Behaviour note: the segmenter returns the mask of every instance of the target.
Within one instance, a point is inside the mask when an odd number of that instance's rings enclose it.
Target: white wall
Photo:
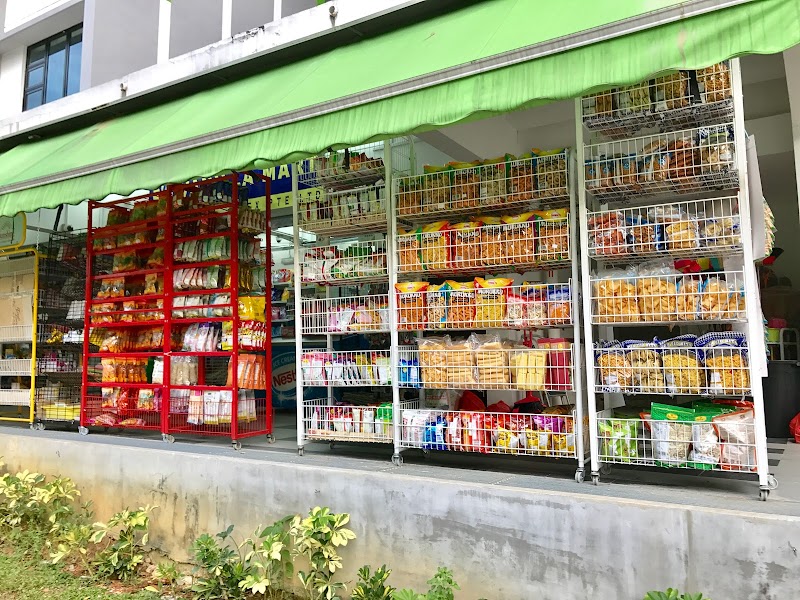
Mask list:
[[[25,72],[26,48],[18,47],[0,55],[0,119],[19,113],[22,109],[22,103]]]
[[[6,4],[5,17],[3,25],[3,31],[7,31],[20,26],[45,12],[58,8],[61,5],[65,4],[70,0],[7,0]]]
[[[211,44],[221,40],[222,24],[222,0],[173,0],[172,5],[170,46],[170,54],[171,58]]]
[[[274,0],[233,0],[232,31],[232,36],[266,24],[273,21],[274,13]]]
[[[85,0],[83,54],[81,80],[81,89],[86,89],[126,75],[155,64],[157,59],[158,25],[159,0]]]

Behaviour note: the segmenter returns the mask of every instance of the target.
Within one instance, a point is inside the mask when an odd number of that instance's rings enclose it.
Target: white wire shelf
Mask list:
[[[568,150],[557,153],[520,158],[499,159],[478,164],[471,164],[442,167],[420,176],[396,178],[397,186],[397,213],[401,220],[417,223],[423,223],[456,217],[462,219],[465,211],[479,212],[484,215],[536,209],[547,206],[554,208],[569,205],[568,176]]]
[[[385,240],[351,242],[346,244],[319,246],[315,246],[305,250],[300,264],[303,282],[319,284],[340,284],[376,282],[386,280],[388,276]]]
[[[571,265],[570,226],[566,211],[556,211],[557,218],[542,219],[529,214],[504,218],[506,222],[485,224],[480,221],[465,222],[447,227],[427,227],[397,235],[398,269],[403,276],[423,273],[442,276],[472,274],[483,274],[487,272],[524,272],[544,269],[553,270]]]
[[[586,128],[613,139],[633,136],[642,129],[655,128],[671,129],[692,126],[733,119],[734,113],[729,65],[727,61],[696,71],[685,71],[633,85],[605,90],[582,98],[582,120]]]
[[[31,342],[32,340],[33,330],[32,325],[16,325],[12,326],[0,326],[0,343],[17,342]]]
[[[387,228],[386,199],[386,185],[379,185],[338,192],[327,192],[319,199],[307,199],[298,206],[299,225],[301,229],[322,236],[353,236],[371,232],[385,232]]]
[[[354,387],[363,386],[391,386],[391,364],[389,351],[341,351],[321,350],[304,352],[301,358],[303,385],[310,386]]]
[[[593,379],[596,392],[603,393],[670,395],[726,396],[739,397],[750,394],[750,379],[746,348],[718,347],[710,348],[692,347],[664,347],[650,343],[628,348],[606,348],[596,350]]]
[[[606,278],[592,277],[592,323],[597,324],[622,323],[629,325],[680,323],[699,321],[710,323],[744,322],[746,318],[745,282],[743,271],[722,271],[705,277],[677,274],[665,274],[660,270],[650,270],[646,268],[638,270],[642,274],[630,276],[630,272],[614,271]]]
[[[596,260],[616,263],[648,259],[656,257],[693,258],[708,256],[724,256],[742,251],[738,197],[728,196],[714,199],[685,201],[613,210],[604,210],[587,213],[589,237],[589,255]]]
[[[367,152],[360,152],[356,149],[348,152],[346,158],[345,151],[327,153],[313,159],[315,169],[299,174],[298,181],[303,184],[322,187],[328,190],[341,190],[360,186],[371,185],[385,178],[385,168],[383,159],[373,155],[378,146],[374,146],[370,148],[364,148]]]
[[[653,420],[648,410],[638,418],[616,416],[613,410],[600,411],[597,415],[597,425],[600,462],[609,463],[748,473],[755,472],[757,468],[756,437],[752,409],[739,412],[735,416],[719,417],[699,421],[679,420]]]
[[[0,359],[0,375],[8,375],[29,376],[31,373],[31,359]]]
[[[401,429],[400,446],[404,448],[481,453],[486,454],[508,454],[562,458],[577,458],[576,443],[575,414],[571,406],[563,405],[553,410],[547,409],[549,414],[520,414],[413,409],[401,411]]]
[[[29,406],[31,402],[31,389],[0,389],[0,406]]]
[[[504,287],[481,287],[474,282],[447,282],[437,285],[431,285],[420,282],[415,284],[398,284],[397,295],[398,317],[398,330],[418,331],[550,328],[572,326],[572,283],[510,285],[510,280],[493,280]],[[409,291],[413,287],[419,291]]]
[[[534,391],[573,391],[573,346],[560,349],[515,347],[498,341],[488,341],[476,344],[469,340],[453,341],[448,338],[426,338],[419,340],[418,346],[400,346],[398,350],[399,387],[411,388]]]
[[[389,321],[388,295],[384,294],[379,295],[353,296],[324,299],[303,299],[301,321],[303,334],[337,334],[389,332]]]
[[[363,406],[335,404],[326,399],[316,399],[312,400],[303,400],[303,439],[309,441],[334,441],[390,444],[393,440],[393,410],[391,405]],[[413,403],[400,403],[402,408],[411,408]]]
[[[738,189],[739,179],[736,160],[733,123],[726,123],[668,132],[586,146],[585,189],[595,197],[603,202],[625,200],[631,201],[641,198],[665,195],[704,193],[710,191]]]

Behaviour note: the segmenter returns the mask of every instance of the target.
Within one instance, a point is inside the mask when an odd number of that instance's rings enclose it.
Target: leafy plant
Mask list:
[[[690,593],[680,594],[677,589],[668,588],[666,591],[651,591],[645,596],[644,600],[710,600],[701,593],[693,594]]]
[[[353,590],[352,595],[352,600],[390,600],[394,598],[395,588],[386,584],[388,578],[392,571],[386,568],[385,564],[375,570],[374,574],[371,574],[371,569],[369,565],[365,565],[359,569],[358,574],[359,581]]]
[[[89,559],[89,549],[93,532],[92,528],[88,523],[76,522],[65,526],[62,528],[55,544],[56,551],[50,554],[53,564],[57,564],[63,561],[74,560],[79,561],[84,570],[88,574],[94,574],[94,566]]]
[[[0,478],[0,526],[13,529],[45,532],[49,529],[57,529],[62,523],[71,519],[74,512],[74,503],[80,495],[74,483],[69,478],[56,478],[48,482],[43,474],[25,471],[14,474],[5,473]]]
[[[192,589],[197,600],[232,600],[242,598],[246,595],[242,585],[252,573],[252,569],[247,566],[239,546],[233,542],[231,535],[234,527],[230,526],[224,531],[214,536],[207,534],[202,535],[194,541],[190,549],[198,565],[196,572],[201,574],[195,579]]]
[[[421,594],[409,589],[400,590],[394,594],[393,600],[454,600],[454,591],[461,589],[453,578],[453,572],[444,567],[439,567],[436,573],[427,583],[429,587],[427,594]]]
[[[290,539],[288,527],[294,517],[289,516],[255,534],[254,538],[246,539],[243,545],[249,549],[244,558],[249,568],[249,573],[243,582],[239,582],[239,587],[252,593],[263,595],[270,599],[281,598],[285,585],[285,581],[293,576],[294,571],[290,549]]]
[[[147,543],[149,538],[149,524],[150,514],[156,507],[146,506],[133,511],[126,509],[113,515],[107,523],[98,522],[93,525],[94,531],[90,539],[93,544],[100,544],[107,538],[111,539],[110,543],[99,551],[94,564],[98,575],[105,577],[126,580],[135,576],[144,559],[144,547]]]
[[[175,563],[170,561],[163,561],[158,564],[152,574],[152,578],[155,584],[146,587],[145,590],[161,595],[166,591],[174,593],[180,574]]]
[[[460,588],[454,579],[452,571],[444,567],[439,567],[436,573],[432,579],[428,580],[429,590],[426,596],[426,600],[454,600],[454,590],[460,590]]]
[[[293,518],[290,529],[295,548],[293,552],[293,556],[302,556],[307,559],[309,567],[308,571],[298,571],[298,577],[310,600],[340,600],[339,592],[346,589],[345,584],[334,580],[335,573],[342,568],[342,559],[337,549],[347,545],[348,541],[355,538],[355,533],[345,527],[351,516],[346,513],[337,514],[331,512],[329,508],[314,507],[307,517],[297,516]]]

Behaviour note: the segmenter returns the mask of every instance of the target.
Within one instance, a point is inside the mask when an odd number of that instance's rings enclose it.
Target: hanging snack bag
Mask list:
[[[513,328],[521,328],[526,326],[526,318],[525,314],[526,308],[526,299],[522,294],[514,293],[509,289],[507,296],[507,309],[506,326]]]
[[[655,111],[663,111],[672,110],[685,107],[689,105],[689,79],[688,72],[684,71],[680,71],[676,73],[655,79],[653,88],[655,93],[654,104]]]
[[[756,471],[757,467],[756,444],[754,417],[754,410],[750,408],[736,412],[712,417],[712,422],[721,444],[720,451],[720,465],[723,470],[736,471]]]
[[[535,184],[537,198],[557,198],[567,196],[567,150],[562,148],[548,151],[533,150],[535,157],[536,171]]]
[[[721,125],[717,126],[700,128],[698,134],[698,145],[700,149],[700,161],[702,174],[710,175],[727,172],[734,167],[734,157],[733,130],[731,126]]]
[[[616,462],[627,462],[639,458],[638,441],[641,419],[620,418],[598,419],[598,429],[600,440],[600,458]]]
[[[502,327],[506,316],[506,300],[507,288],[514,282],[508,278],[486,279],[478,277],[475,281],[476,306],[475,319],[475,328],[484,329]]]
[[[480,194],[480,172],[479,163],[467,163],[453,162],[448,165],[453,169],[452,176],[453,185],[450,208],[455,209],[469,209],[478,207]]]
[[[553,284],[548,286],[547,293],[547,322],[552,325],[559,324],[567,324],[571,322],[571,292],[568,284]]]
[[[626,356],[631,366],[632,372],[632,383],[637,391],[643,393],[664,393],[666,388],[663,372],[659,345],[655,342],[649,342],[633,340],[623,342],[622,346],[626,349]]]
[[[640,215],[634,215],[625,219],[625,226],[628,233],[627,241],[630,252],[637,255],[650,254],[656,252],[658,248],[659,235],[661,226],[651,223],[644,217]]]
[[[423,212],[427,213],[434,212],[444,211],[450,208],[450,204],[452,192],[452,169],[447,166],[436,166],[424,165],[424,169]]]
[[[422,209],[422,203],[424,183],[424,179],[419,177],[409,177],[399,179],[398,204],[398,214],[403,216],[416,215],[420,213]]]
[[[527,153],[510,161],[510,180],[508,194],[508,202],[520,203],[532,200],[534,196],[535,184],[534,177],[535,173],[534,162],[534,157],[532,153]]]
[[[547,284],[538,284],[525,282],[521,288],[521,292],[525,299],[525,327],[541,327],[548,325],[547,290]]]
[[[596,360],[596,364],[599,369],[600,381],[598,382],[603,392],[616,393],[632,390],[633,380],[633,373],[631,365],[622,347],[618,343],[612,347],[597,349],[595,353]]]
[[[634,271],[612,270],[599,275],[594,281],[594,299],[595,305],[594,312],[597,323],[613,323],[636,322],[640,321],[640,314],[637,302],[637,295]]]
[[[506,245],[504,241],[504,235],[505,227],[500,217],[485,217],[482,219],[483,225],[481,228],[481,242],[482,264],[488,266],[499,265],[503,265],[507,263],[507,258],[505,254]]]
[[[481,389],[506,389],[510,383],[509,352],[497,335],[483,335],[471,334],[470,339],[475,350],[475,362],[477,369],[477,376]]]
[[[587,190],[592,191],[600,189],[601,185],[600,176],[600,161],[597,159],[586,159],[584,168],[585,180],[585,186]]]
[[[653,453],[653,457],[659,466],[684,466],[688,459],[688,454],[692,439],[692,426],[695,416],[694,410],[690,408],[652,403],[650,412],[651,416],[650,422]]]
[[[568,209],[550,209],[552,210],[533,211],[537,226],[537,248],[536,261],[542,263],[563,261],[569,259],[569,214]]]
[[[455,224],[451,226],[451,239],[453,243],[452,256],[453,267],[456,269],[464,269],[473,268],[481,266],[481,223],[477,221],[470,221]]]
[[[447,383],[450,388],[463,388],[470,389],[476,386],[478,382],[477,376],[474,350],[471,339],[465,340],[455,341],[448,339],[446,358]]]
[[[699,469],[708,470],[712,469],[719,464],[721,453],[721,447],[718,435],[713,424],[713,418],[726,413],[724,409],[716,407],[697,406],[693,403],[695,413],[692,428],[692,443],[689,455],[689,466]]]
[[[670,322],[676,319],[677,308],[676,303],[677,281],[680,274],[672,266],[672,261],[658,261],[649,263],[640,266],[636,283],[636,290],[639,313],[643,322]]]
[[[696,77],[699,89],[701,101],[705,104],[719,102],[731,98],[732,92],[730,77],[730,71],[727,62],[721,62],[716,64],[696,71]]]
[[[449,343],[449,336],[441,338],[423,338],[417,340],[419,351],[419,357],[422,382],[426,388],[447,388],[448,377],[447,372],[447,347]]]
[[[422,229],[420,246],[423,268],[429,271],[440,271],[448,269],[450,260],[450,237],[449,224],[446,220],[426,225]]]
[[[704,361],[708,379],[708,387],[711,393],[726,395],[740,396],[748,393],[750,389],[749,368],[747,358],[746,339],[743,334],[736,332],[712,332],[697,338],[696,346],[704,349]]]
[[[428,328],[436,329],[440,329],[445,327],[447,323],[447,298],[449,287],[447,283],[443,283],[438,285],[429,284],[426,294],[426,307],[427,311],[426,322]]]
[[[506,200],[508,173],[508,167],[507,156],[498,158],[486,160],[480,168],[480,205],[486,207],[504,204]]]
[[[535,232],[535,216],[533,212],[529,212],[514,216],[506,216],[502,218],[504,225],[503,229],[504,249],[503,253],[508,264],[518,265],[523,264],[531,264],[535,262],[536,239]]]
[[[474,282],[457,282],[450,280],[445,282],[449,289],[448,296],[447,323],[447,327],[457,329],[472,328],[474,325],[476,306],[475,286]]]
[[[588,220],[589,238],[589,248],[591,253],[598,256],[611,256],[629,253],[628,240],[628,231],[626,225],[626,220],[622,212],[610,211],[600,213]]]
[[[398,329],[403,330],[418,330],[424,328],[425,320],[425,293],[429,284],[426,282],[405,282],[395,284],[395,288],[397,293],[398,313]]]
[[[669,394],[700,394],[705,384],[705,380],[701,366],[701,356],[695,348],[697,337],[688,334],[663,342],[662,357],[666,387]]]

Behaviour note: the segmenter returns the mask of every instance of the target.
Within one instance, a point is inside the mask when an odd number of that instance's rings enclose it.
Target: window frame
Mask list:
[[[52,101],[68,96],[70,55],[73,44],[73,40],[79,32],[81,47],[83,40],[83,22],[66,29],[27,47],[26,55],[25,76],[23,90],[23,112],[47,104],[48,60],[51,54],[51,44],[62,36],[66,36],[64,63],[64,70],[61,83],[61,89],[62,95]],[[28,107],[28,96],[36,91],[41,92],[42,99],[41,103],[34,107]],[[43,68],[41,84],[31,85],[30,80],[31,72],[39,68]],[[44,46],[44,56],[32,63],[31,58],[33,50]]]

